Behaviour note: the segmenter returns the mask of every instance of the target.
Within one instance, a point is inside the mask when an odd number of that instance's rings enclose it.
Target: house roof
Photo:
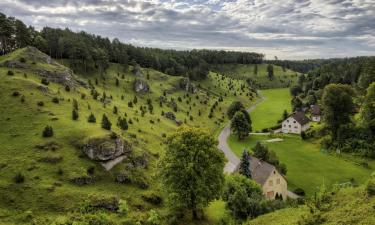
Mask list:
[[[251,156],[250,157],[250,168],[252,179],[256,181],[259,184],[264,185],[271,173],[275,170],[276,170],[275,166],[272,165],[255,157]],[[237,172],[239,168],[239,164],[236,169]]]
[[[321,115],[321,110],[319,106],[317,105],[312,105],[311,108],[311,114],[314,115]]]
[[[304,125],[306,124],[311,121],[310,120],[308,117],[306,117],[305,113],[298,111],[296,112],[295,112],[290,116],[293,117],[299,124]]]

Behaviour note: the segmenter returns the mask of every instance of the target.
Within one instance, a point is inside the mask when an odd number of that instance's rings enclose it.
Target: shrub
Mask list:
[[[55,97],[53,97],[52,100],[52,102],[58,104],[59,102],[59,98]]]
[[[20,174],[22,173],[17,173],[14,177],[13,179],[15,183],[23,183],[25,179],[24,175]]]
[[[44,137],[52,137],[54,133],[53,130],[53,128],[52,127],[47,125],[44,129],[42,135]]]
[[[90,166],[87,170],[87,172],[89,175],[93,175],[95,171],[95,167],[94,166]]]
[[[78,111],[75,109],[73,109],[72,112],[72,118],[73,120],[77,120],[79,117]]]
[[[93,114],[92,112],[88,118],[88,122],[91,123],[96,123],[96,118]]]
[[[9,76],[13,76],[14,74],[14,72],[9,70],[8,69],[7,75]]]
[[[49,85],[49,81],[45,78],[42,78],[41,81],[41,83],[45,85]]]
[[[26,63],[26,59],[23,57],[22,57],[18,60],[22,63]]]
[[[70,86],[66,85],[65,87],[65,91],[68,92],[70,92]]]
[[[38,101],[37,104],[39,106],[44,106],[44,102],[42,101]]]
[[[294,191],[294,193],[300,196],[305,196],[305,191],[301,188],[296,188]]]
[[[125,216],[127,215],[129,211],[129,207],[126,200],[124,200],[120,199],[119,202],[119,207],[118,211],[121,215]]]
[[[20,95],[21,94],[17,91],[14,91],[12,94],[12,96],[16,97]]]
[[[304,140],[308,139],[307,138],[306,132],[304,131],[302,131],[300,135],[301,135],[301,139]]]
[[[145,201],[154,205],[160,205],[162,202],[162,197],[157,194],[152,192],[150,193],[149,193],[142,195],[142,199]]]
[[[111,127],[112,125],[108,118],[105,114],[103,114],[102,121],[101,125],[103,129],[110,130],[111,130]]]

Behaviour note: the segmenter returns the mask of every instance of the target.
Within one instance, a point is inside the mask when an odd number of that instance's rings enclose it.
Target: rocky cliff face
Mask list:
[[[90,139],[84,147],[83,150],[84,152],[89,158],[94,160],[103,162],[115,159],[127,153],[130,153],[132,149],[130,144],[126,141],[119,137],[113,138],[105,137],[102,137],[98,138],[94,138]]]

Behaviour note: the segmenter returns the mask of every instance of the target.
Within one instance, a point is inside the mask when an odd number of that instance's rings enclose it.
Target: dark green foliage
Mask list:
[[[283,120],[287,119],[289,116],[289,112],[288,114],[287,110],[284,110],[282,117]]]
[[[18,97],[20,94],[20,92],[18,91],[14,91],[12,94],[13,97]]]
[[[239,112],[236,112],[231,121],[231,131],[232,131],[237,134],[238,138],[241,140],[245,138],[249,135],[249,133],[251,130],[251,124],[249,124],[248,120],[245,115],[242,111],[237,111]]]
[[[239,173],[243,175],[248,178],[251,178],[250,161],[250,155],[249,153],[245,148],[242,154],[239,169]]]
[[[75,109],[73,109],[72,112],[72,119],[74,120],[78,120],[79,116],[78,111]]]
[[[273,80],[274,78],[274,74],[273,65],[269,64],[268,63],[267,69],[267,73],[269,80]]]
[[[52,127],[47,125],[44,129],[42,133],[42,136],[45,137],[52,137],[54,134],[53,129]]]
[[[324,88],[324,91],[322,99],[322,106],[324,109],[323,119],[326,124],[330,129],[333,135],[333,139],[337,139],[337,132],[340,126],[347,124],[351,122],[351,115],[353,114],[354,106],[353,100],[354,92],[352,88],[348,85],[338,84],[330,84]]]
[[[302,131],[300,135],[302,140],[306,140],[307,139],[307,135],[305,131]]]
[[[18,173],[14,176],[13,181],[16,183],[23,183],[25,180],[25,178],[23,174],[19,173]]]
[[[41,81],[41,83],[45,85],[49,85],[49,81],[45,78],[42,78]]]
[[[301,92],[302,94],[302,90],[301,86],[297,85],[295,85],[290,88],[290,92],[292,96],[296,96],[300,94]]]
[[[305,191],[301,188],[296,188],[293,192],[298,195],[301,196],[305,196]]]
[[[232,213],[235,218],[243,220],[249,218],[253,218],[266,212],[265,198],[263,198],[262,191],[259,185],[254,182],[253,180],[249,179],[242,175],[238,174],[234,174],[227,177],[225,186],[223,194],[223,200],[227,202],[227,207]]]
[[[369,196],[375,196],[375,176],[373,175],[368,181],[366,187],[366,191]]]
[[[70,92],[70,86],[66,85],[65,87],[65,91],[68,92]]]
[[[125,117],[118,117],[117,126],[122,130],[126,130],[128,129],[128,125],[127,121]]]
[[[242,110],[246,109],[245,108],[241,102],[237,101],[236,101],[232,103],[231,104],[228,108],[227,113],[227,114],[230,119],[232,119],[236,112]]]
[[[41,107],[44,106],[44,102],[43,101],[39,101],[38,100],[37,105]]]
[[[107,130],[111,130],[111,127],[112,125],[108,118],[105,114],[103,114],[102,119],[101,126],[102,128]]]
[[[371,83],[375,82],[375,57],[370,57],[364,65],[359,79],[358,84],[363,90],[367,89]]]
[[[365,97],[363,104],[362,115],[361,113],[364,126],[370,130],[372,134],[372,136],[375,136],[375,82],[368,87],[366,96]]]
[[[58,104],[59,102],[59,98],[55,97],[53,97],[52,100],[52,102]]]
[[[191,210],[194,219],[198,219],[198,212],[208,205],[210,201],[219,197],[224,183],[224,176],[222,172],[224,167],[224,156],[222,152],[217,150],[217,141],[209,134],[197,128],[183,126],[173,134],[168,137],[166,153],[160,163],[161,167],[161,177],[165,186],[166,191],[170,200],[168,205],[174,210],[182,212],[186,210]]]
[[[9,76],[13,76],[14,74],[14,72],[9,70],[8,69],[7,75]]]
[[[72,102],[73,109],[77,110],[78,112],[78,101],[75,99],[73,99],[73,104]]]
[[[118,114],[118,110],[117,106],[114,106],[113,110],[113,114]]]
[[[88,118],[88,122],[91,123],[96,123],[96,117],[92,114],[94,113],[91,113]]]

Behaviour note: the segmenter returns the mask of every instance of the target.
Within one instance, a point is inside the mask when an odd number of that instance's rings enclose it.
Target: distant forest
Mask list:
[[[108,38],[83,32],[74,32],[68,29],[64,29],[45,27],[39,32],[30,26],[28,27],[21,21],[12,17],[8,17],[0,12],[0,55],[8,53],[16,49],[31,45],[55,58],[69,59],[72,68],[83,68],[86,72],[93,65],[98,68],[104,73],[110,62],[122,64],[125,70],[130,65],[138,64],[143,67],[152,68],[170,75],[178,75],[187,76],[195,80],[203,79],[207,76],[209,68],[209,64],[224,64],[228,63],[251,64],[263,63],[264,54],[251,52],[217,51],[209,50],[196,50],[186,51],[166,50],[154,48],[138,47],[120,42],[116,37],[112,41]]]

